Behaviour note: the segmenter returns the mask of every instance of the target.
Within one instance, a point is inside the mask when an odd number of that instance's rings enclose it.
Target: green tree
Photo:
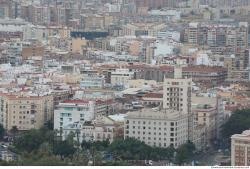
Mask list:
[[[61,159],[67,158],[65,157],[69,157],[72,158],[74,153],[76,152],[76,149],[73,144],[72,144],[66,140],[62,141],[56,141],[54,145],[54,154],[58,155],[62,158]]]
[[[0,124],[0,139],[4,139],[3,138],[5,134],[5,130],[2,124]]]
[[[239,134],[246,130],[250,128],[250,109],[246,109],[244,110],[237,110],[234,112],[232,114],[228,121],[222,126],[222,135],[225,140],[229,141],[231,136],[234,134]]]
[[[173,157],[174,151],[175,151],[173,147],[163,148],[151,147],[140,141],[133,138],[128,138],[124,140],[122,139],[116,140],[111,143],[108,149],[110,153],[114,154],[115,158],[119,160],[121,159],[124,160],[160,160],[164,159],[167,160],[171,160]]]
[[[20,160],[18,160],[17,165],[32,166],[63,166],[67,165],[66,161],[61,160],[61,159],[53,154],[48,145],[44,144],[41,149],[36,150],[30,153],[22,153]]]
[[[195,145],[191,142],[187,142],[187,143],[182,145],[177,149],[176,162],[178,165],[182,165],[190,160],[190,159],[194,154],[195,149]]]
[[[85,152],[79,150],[79,151],[76,152],[73,156],[72,160],[72,164],[78,166],[84,166],[88,165],[88,162],[89,160]]]
[[[51,120],[47,121],[45,127],[49,130],[53,130],[54,126],[53,122],[54,121]]]
[[[17,126],[13,126],[10,131],[11,134],[14,140],[15,140],[16,136],[18,132],[18,130]]]
[[[44,136],[40,134],[41,133],[37,130],[33,129],[31,130],[19,137],[14,140],[14,145],[19,151],[23,151],[32,152],[34,150],[38,149],[40,146],[44,141]]]

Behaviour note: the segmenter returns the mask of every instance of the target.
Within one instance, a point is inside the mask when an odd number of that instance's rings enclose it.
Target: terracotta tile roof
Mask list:
[[[144,94],[144,98],[163,98],[163,94],[161,93],[149,93],[145,95]]]
[[[214,67],[210,66],[189,66],[187,67],[183,67],[183,72],[205,72],[209,73],[216,72],[225,72],[227,71],[226,68],[221,67],[217,66],[212,66]]]

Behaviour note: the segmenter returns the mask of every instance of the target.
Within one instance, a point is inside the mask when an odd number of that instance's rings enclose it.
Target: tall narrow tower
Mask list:
[[[192,84],[192,79],[190,78],[183,78],[182,74],[182,70],[181,66],[176,66],[174,69],[174,78],[165,78],[164,80],[163,95],[163,109],[170,109],[178,111],[182,114],[188,114],[189,119],[188,126],[188,132],[189,140],[192,141],[193,123],[193,117],[191,108],[191,104]]]

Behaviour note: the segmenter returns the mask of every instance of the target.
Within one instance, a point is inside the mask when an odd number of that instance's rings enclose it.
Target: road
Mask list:
[[[206,166],[211,166],[220,165],[221,163],[221,162],[225,161],[226,157],[223,153],[224,152],[220,152],[213,150],[214,151],[210,151],[206,153],[196,156],[197,157],[193,158],[199,162],[199,165]]]

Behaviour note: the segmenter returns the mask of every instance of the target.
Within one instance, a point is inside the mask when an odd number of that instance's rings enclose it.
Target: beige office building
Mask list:
[[[182,68],[180,67],[175,67],[174,74],[174,78],[169,78],[164,80],[163,100],[163,108],[165,109],[169,109],[181,112],[181,113],[189,116],[189,123],[188,127],[189,131],[189,139],[192,140],[193,124],[193,117],[191,107],[191,103],[192,83],[192,79],[190,78],[182,78]]]
[[[124,134],[124,138],[131,137],[140,140],[151,146],[162,147],[167,147],[172,145],[176,148],[185,143],[188,139],[188,116],[177,111],[171,110],[162,110],[144,109],[140,111],[135,111],[127,113],[127,117],[125,117]]]

